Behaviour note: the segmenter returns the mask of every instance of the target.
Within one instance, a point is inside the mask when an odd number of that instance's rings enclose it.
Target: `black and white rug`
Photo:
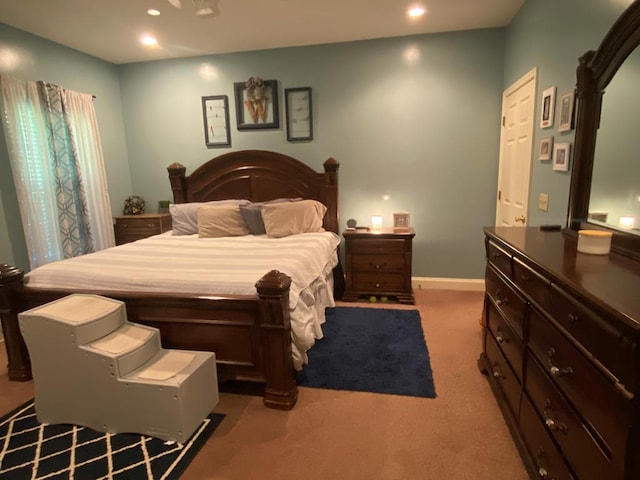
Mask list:
[[[71,425],[42,425],[37,421],[33,399],[0,419],[0,480],[60,480],[64,479],[85,480],[176,480],[225,416],[221,414],[212,414],[206,418],[190,439],[184,444],[166,444],[163,440],[139,434],[107,434],[83,427]]]

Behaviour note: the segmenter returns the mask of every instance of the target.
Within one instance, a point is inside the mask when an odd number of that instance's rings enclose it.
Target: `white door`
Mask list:
[[[503,93],[502,110],[502,117],[496,217],[496,226],[523,226],[527,224],[528,201],[533,140],[536,84],[536,69],[534,68],[511,86]]]

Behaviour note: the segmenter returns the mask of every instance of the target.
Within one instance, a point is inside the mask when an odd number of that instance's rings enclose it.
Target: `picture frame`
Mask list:
[[[570,143],[556,143],[554,148],[553,163],[553,169],[557,171],[569,171],[570,155]]]
[[[410,229],[410,212],[393,212],[393,227],[395,231],[406,231]]]
[[[548,128],[553,127],[554,122],[555,104],[555,99],[556,87],[549,87],[543,91],[541,105],[541,117],[540,128]]]
[[[574,129],[575,92],[575,88],[570,91],[565,93],[561,96],[559,101],[558,124],[558,132],[564,132]]]
[[[308,141],[313,140],[312,95],[311,87],[299,87],[297,88],[288,88],[284,90],[285,98],[286,129],[287,133],[287,141]]]
[[[236,107],[237,130],[268,129],[276,129],[280,127],[279,118],[279,114],[278,89],[277,80],[262,80],[258,78],[252,77],[246,82],[234,82],[234,92]]]
[[[227,147],[231,146],[231,139],[229,125],[229,118],[228,99],[227,95],[217,95],[213,96],[202,96],[202,103],[203,117],[205,140],[206,147]]]
[[[547,161],[552,159],[553,146],[553,142],[554,138],[551,136],[541,138],[539,146],[539,153],[538,158],[542,161]]]

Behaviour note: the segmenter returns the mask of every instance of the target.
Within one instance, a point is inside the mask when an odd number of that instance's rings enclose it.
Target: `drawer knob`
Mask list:
[[[375,286],[377,287],[375,288],[380,288],[380,284],[378,283],[377,282]]]
[[[500,372],[496,370],[494,370],[493,375],[494,378],[501,378],[501,376],[502,376]]]
[[[500,335],[496,337],[496,341],[499,343],[503,343],[504,342],[504,338]]]

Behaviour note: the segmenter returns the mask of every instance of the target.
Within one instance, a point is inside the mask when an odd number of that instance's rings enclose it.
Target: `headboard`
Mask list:
[[[338,199],[338,178],[339,162],[332,158],[324,161],[324,173],[319,173],[296,159],[276,152],[259,150],[243,150],[223,154],[208,161],[199,167],[190,175],[186,177],[186,167],[178,163],[174,163],[167,168],[175,203],[200,202],[228,199],[246,199],[254,202],[258,202],[276,199],[301,197],[321,201],[327,208],[323,226],[327,230],[339,234]]]

